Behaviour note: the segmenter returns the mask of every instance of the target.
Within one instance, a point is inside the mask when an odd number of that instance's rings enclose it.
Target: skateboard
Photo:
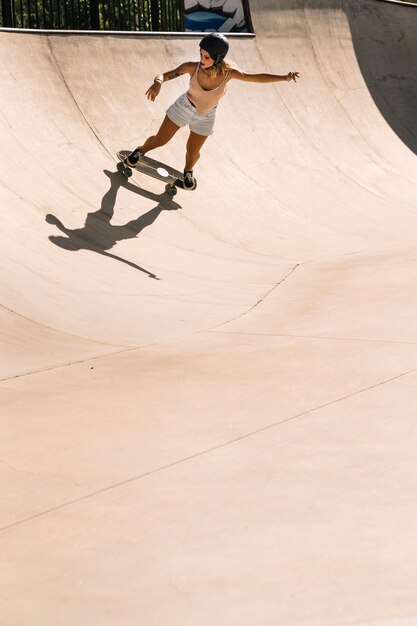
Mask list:
[[[172,197],[176,195],[178,188],[190,191],[184,186],[183,179],[183,174],[170,166],[143,155],[133,169],[159,180],[166,182],[165,192]],[[117,167],[118,171],[123,174],[126,178],[130,178],[133,172],[131,167],[127,165],[124,161],[131,151],[127,150],[122,150],[117,153],[118,162]]]

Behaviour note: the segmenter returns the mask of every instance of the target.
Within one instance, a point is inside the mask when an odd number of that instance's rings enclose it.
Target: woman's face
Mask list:
[[[214,62],[214,61],[209,54],[209,53],[202,49],[200,49],[200,65],[204,68],[202,69],[207,69],[213,66]]]

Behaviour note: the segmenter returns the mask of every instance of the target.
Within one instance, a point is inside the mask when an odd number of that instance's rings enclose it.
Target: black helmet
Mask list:
[[[203,38],[200,42],[200,47],[204,50],[209,53],[210,57],[214,60],[214,66],[220,65],[227,53],[229,49],[229,44],[226,38],[223,34],[219,33],[211,33],[203,37]]]

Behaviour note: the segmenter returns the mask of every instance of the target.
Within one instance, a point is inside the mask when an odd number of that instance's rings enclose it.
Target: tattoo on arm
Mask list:
[[[174,72],[168,73],[166,78],[168,79],[166,80],[171,80],[178,77],[182,75],[182,72],[176,71]]]

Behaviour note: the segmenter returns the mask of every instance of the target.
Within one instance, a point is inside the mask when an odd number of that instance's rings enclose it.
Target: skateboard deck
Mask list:
[[[183,182],[183,173],[168,165],[145,156],[141,157],[137,164],[132,168],[124,163],[124,159],[132,152],[128,150],[122,150],[117,153],[118,162],[117,169],[128,179],[132,174],[132,169],[135,169],[140,172],[166,183],[165,190],[169,195],[174,196],[177,192],[177,188],[184,189]]]

